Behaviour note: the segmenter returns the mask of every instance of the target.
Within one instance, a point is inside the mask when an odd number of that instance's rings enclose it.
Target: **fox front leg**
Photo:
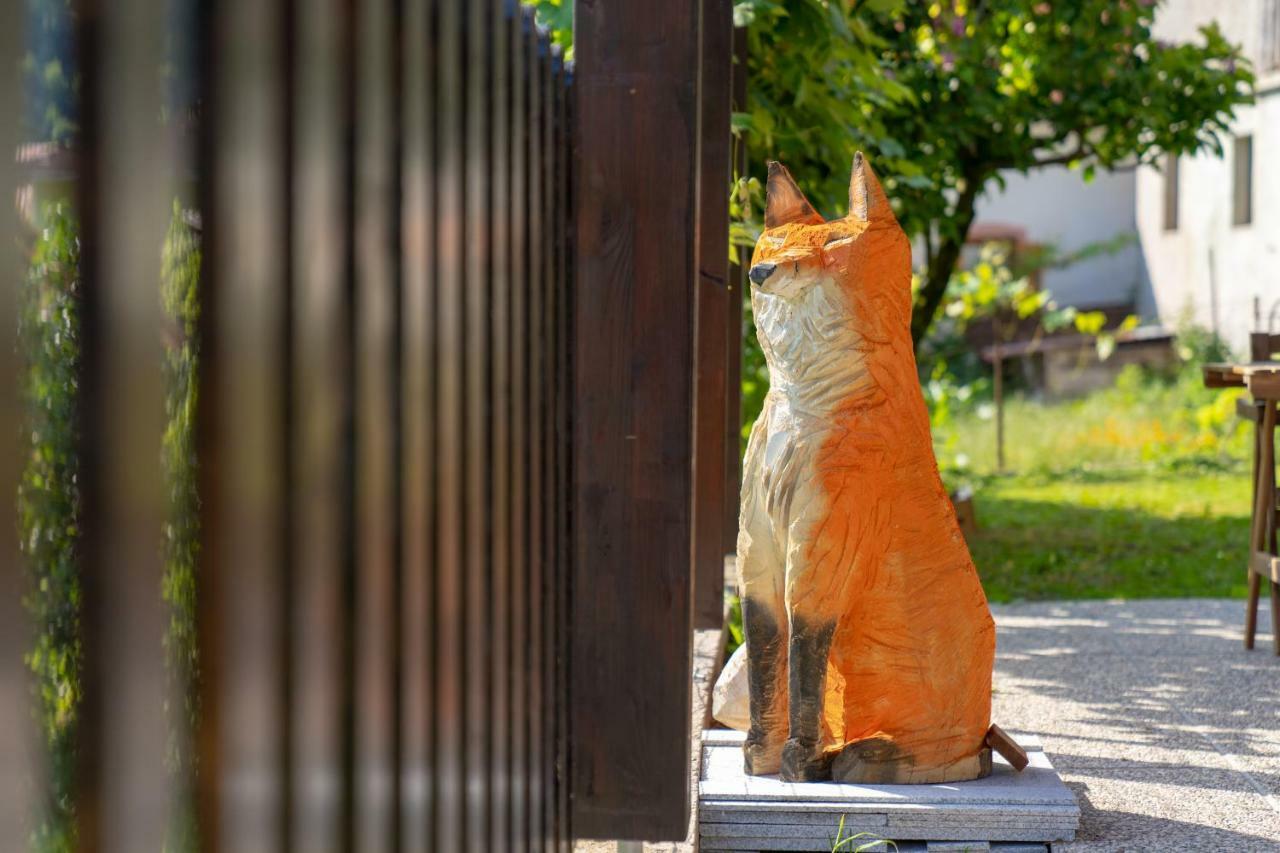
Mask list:
[[[790,782],[815,781],[830,778],[831,760],[823,754],[821,739],[821,721],[828,657],[836,625],[834,621],[814,622],[792,615],[789,657],[789,712],[790,734],[782,751],[781,778]]]
[[[744,747],[744,769],[748,775],[766,775],[776,773],[780,770],[782,745],[786,735],[787,715],[787,622],[784,610],[770,602],[748,594],[742,601],[744,630],[748,653],[749,704],[751,724]]]

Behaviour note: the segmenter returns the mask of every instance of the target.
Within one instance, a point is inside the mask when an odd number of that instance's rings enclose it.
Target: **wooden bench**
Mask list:
[[[1273,642],[1275,653],[1280,656],[1280,551],[1277,547],[1277,531],[1280,526],[1280,494],[1277,490],[1275,437],[1277,422],[1277,404],[1280,400],[1280,361],[1272,360],[1280,351],[1280,335],[1257,333],[1251,336],[1251,361],[1243,364],[1208,364],[1203,367],[1204,384],[1211,388],[1246,388],[1251,398],[1237,402],[1237,413],[1254,424],[1253,501],[1248,569],[1248,591],[1244,643],[1246,649],[1253,649],[1256,627],[1258,602],[1263,580],[1268,583],[1271,601]]]

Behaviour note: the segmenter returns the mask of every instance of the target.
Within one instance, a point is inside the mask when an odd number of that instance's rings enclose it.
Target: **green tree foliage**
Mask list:
[[[1202,27],[1196,43],[1172,45],[1157,41],[1151,33],[1157,0],[947,0],[943,2],[849,2],[838,0],[738,0],[739,18],[750,25],[749,110],[736,120],[753,154],[752,174],[763,175],[763,157],[785,160],[825,213],[843,213],[846,163],[856,147],[867,151],[885,183],[905,230],[924,244],[924,269],[913,319],[913,337],[919,343],[933,322],[969,231],[978,197],[1005,170],[1024,172],[1053,165],[1079,166],[1090,179],[1095,169],[1154,162],[1163,153],[1222,152],[1219,134],[1227,130],[1235,108],[1252,100],[1252,74],[1238,47],[1228,43],[1216,25]]]
[[[77,223],[61,205],[44,210],[44,227],[35,243],[23,291],[19,335],[24,363],[23,386],[26,410],[26,461],[18,492],[18,529],[30,577],[26,604],[32,620],[33,645],[26,659],[33,676],[35,713],[45,741],[47,777],[31,847],[42,853],[69,853],[75,848],[73,807],[76,721],[80,698],[81,646],[79,628],[81,589],[78,571],[77,394],[80,353],[79,249]]]
[[[75,62],[71,0],[25,0],[27,25],[26,36],[27,49],[22,60],[25,112],[23,119],[25,138],[35,141],[71,142],[78,128],[76,119],[79,76]]]

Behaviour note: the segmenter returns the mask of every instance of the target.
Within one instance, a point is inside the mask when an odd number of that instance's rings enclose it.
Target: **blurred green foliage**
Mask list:
[[[75,848],[73,798],[77,710],[80,698],[81,642],[79,628],[81,589],[79,577],[78,404],[80,360],[78,223],[63,205],[46,205],[41,214],[44,225],[31,249],[31,262],[24,289],[19,335],[24,360],[27,460],[18,492],[19,531],[31,581],[26,603],[33,621],[33,646],[26,659],[34,677],[35,712],[44,736],[47,766],[42,807],[33,833],[32,848],[43,853],[69,853]],[[196,329],[199,313],[200,235],[189,214],[176,203],[161,254],[162,268],[159,295],[167,322],[163,353],[166,422],[160,453],[168,500],[168,519],[164,531],[156,531],[163,543],[164,568],[160,593],[170,609],[163,645],[166,655],[168,732],[166,758],[172,786],[170,824],[164,850],[173,852],[197,850],[194,815],[195,752],[192,737],[198,714],[198,652],[195,623],[195,573],[199,534],[194,422],[198,399]]]
[[[74,21],[71,0],[26,0],[26,49],[22,61],[24,84],[24,139],[31,141],[51,141],[66,144],[71,142],[78,130],[76,106],[79,88],[79,74],[76,67],[73,35]]]
[[[193,213],[185,211],[176,199],[162,253],[160,297],[167,324],[163,360],[166,422],[162,440],[162,466],[168,497],[168,520],[164,532],[163,598],[169,608],[169,620],[163,641],[166,654],[168,736],[166,756],[172,787],[169,833],[164,849],[169,853],[197,850],[194,786],[196,772],[193,733],[199,716],[198,691],[199,660],[196,629],[196,565],[199,548],[197,469],[195,422],[198,399],[198,337],[201,255],[200,236]]]
[[[36,716],[45,740],[47,761],[45,786],[33,833],[32,848],[43,853],[69,853],[74,849],[73,780],[82,652],[79,629],[81,591],[77,560],[79,539],[78,438],[77,394],[80,357],[80,251],[76,221],[65,207],[51,204],[42,211],[43,226],[32,248],[30,266],[22,291],[19,337],[24,367],[22,376],[26,418],[24,434],[26,462],[18,490],[18,530],[30,578],[26,603],[32,622],[32,647],[26,659],[32,673]]]

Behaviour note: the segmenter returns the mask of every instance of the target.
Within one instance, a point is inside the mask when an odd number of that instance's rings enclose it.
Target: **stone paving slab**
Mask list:
[[[742,769],[743,732],[711,729],[703,734],[703,761],[698,810],[702,848],[752,851],[831,850],[842,817],[848,834],[868,832],[871,837],[895,840],[977,842],[1002,841],[1048,842],[1073,838],[1080,812],[1071,791],[1064,786],[1035,737],[1018,738],[1029,754],[1030,766],[1019,774],[1000,756],[994,756],[992,774],[985,779],[945,784],[899,785],[859,785],[830,783],[786,783],[774,776],[747,776]],[[770,817],[766,822],[756,819],[761,813]]]

